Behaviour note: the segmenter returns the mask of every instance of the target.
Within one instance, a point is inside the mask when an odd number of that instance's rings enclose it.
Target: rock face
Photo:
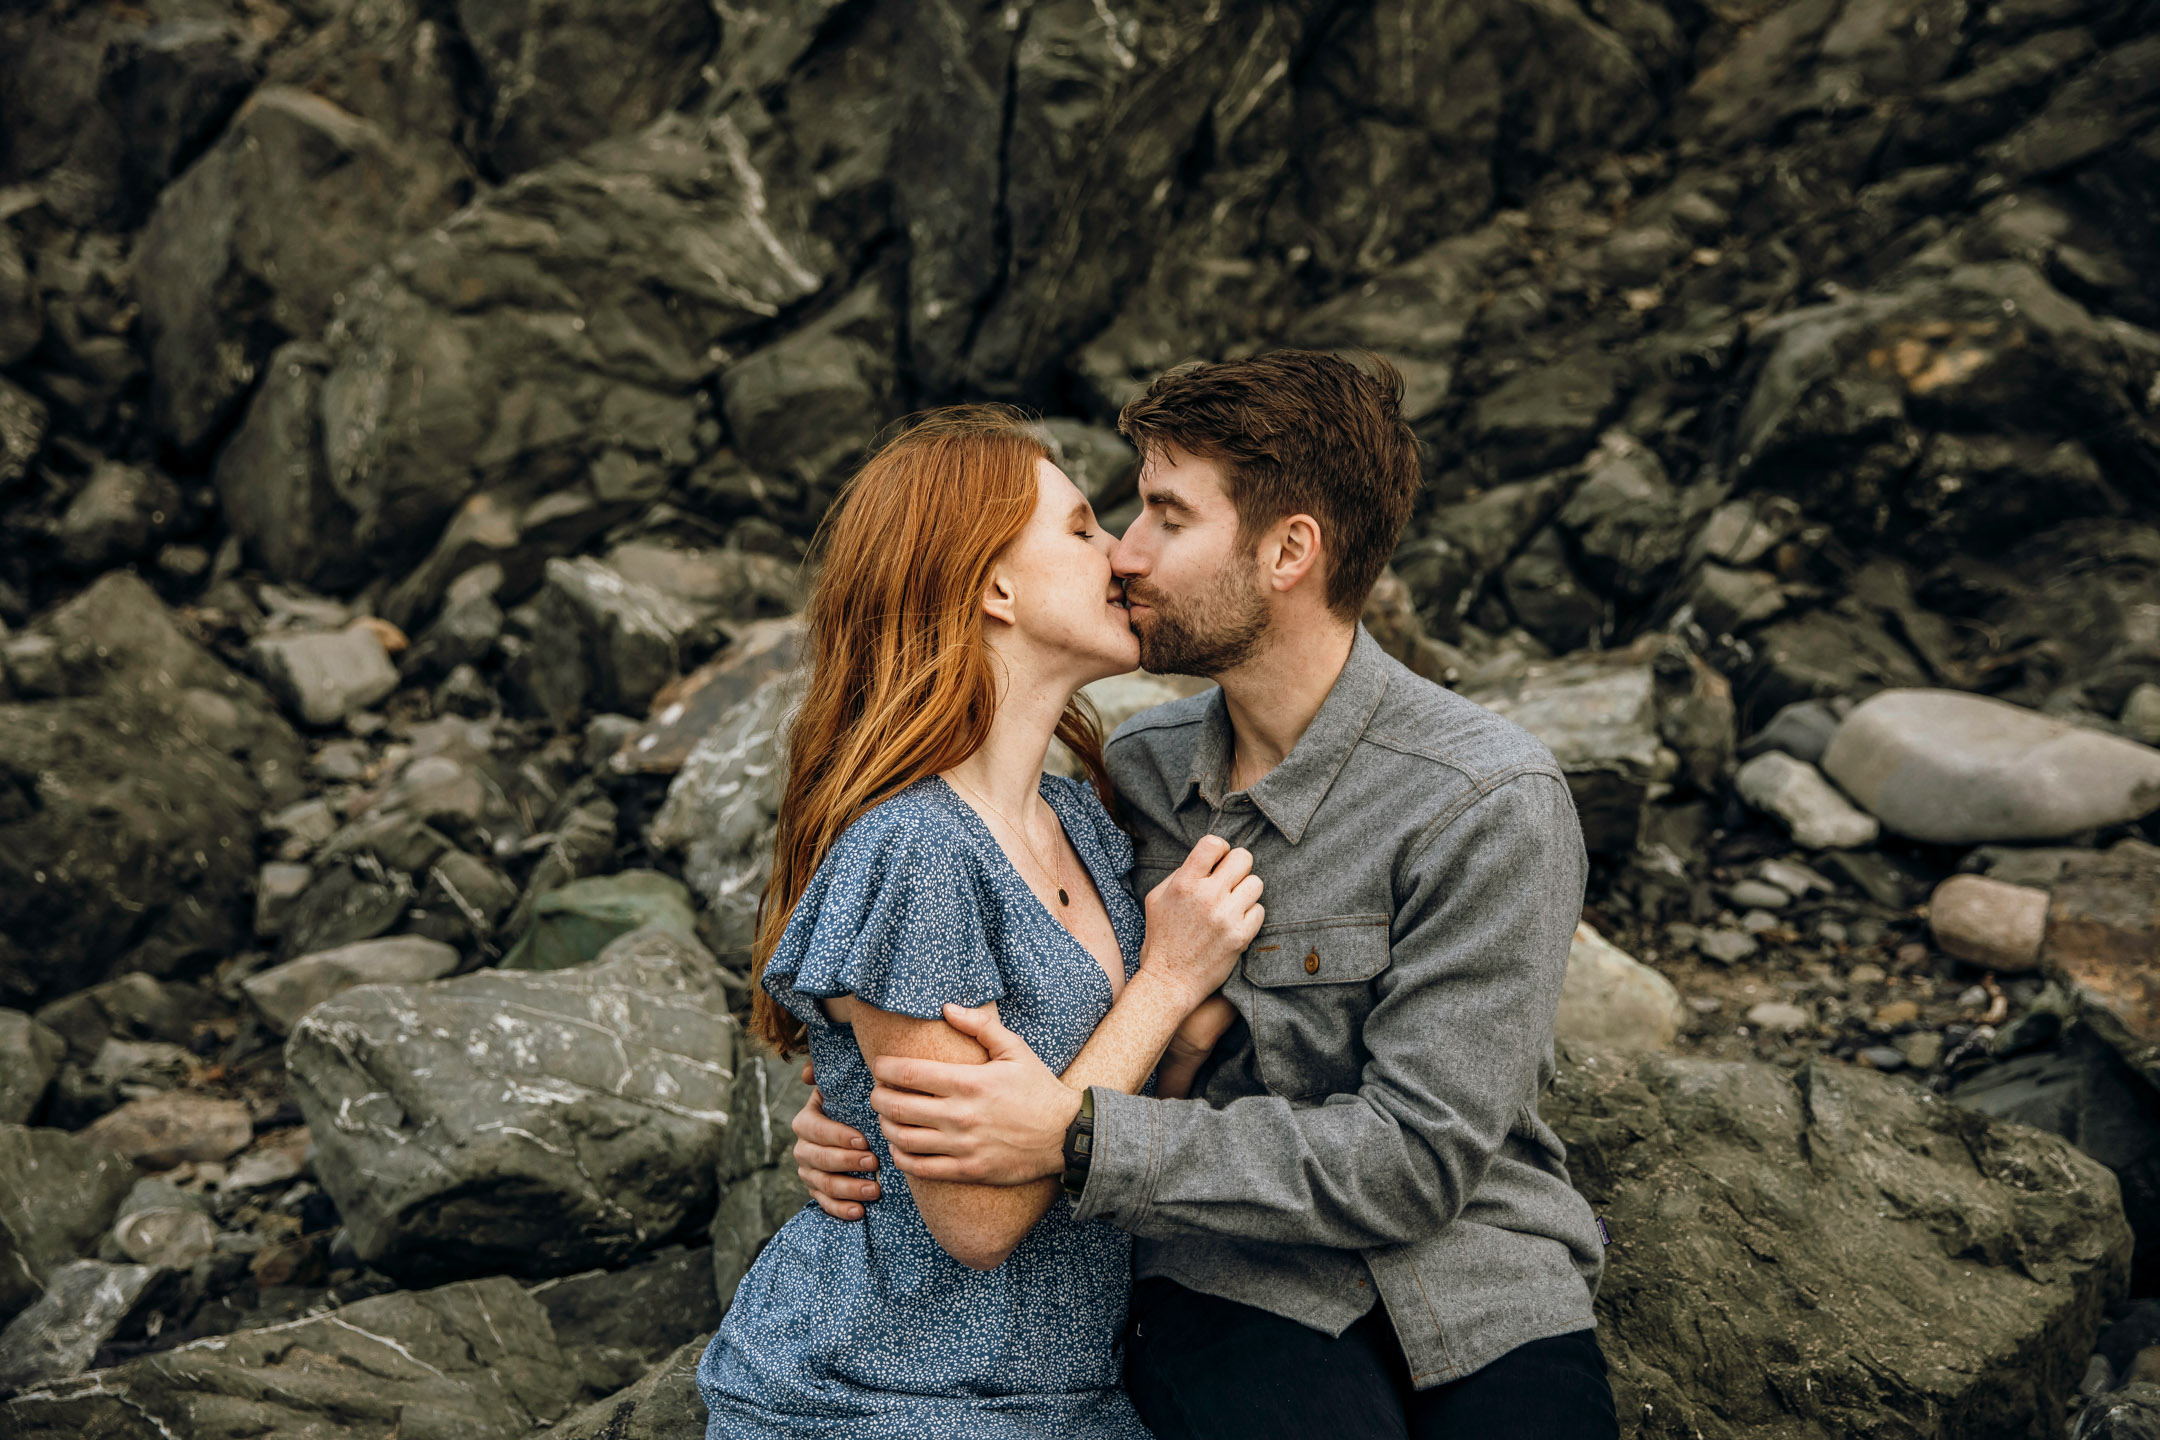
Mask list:
[[[247,995],[278,1034],[287,1033],[312,1006],[357,985],[414,983],[442,978],[456,968],[460,957],[455,947],[421,937],[405,936],[363,942],[302,956],[248,978],[242,985]]]
[[[2160,979],[2160,849],[2131,838],[2102,854],[2082,856],[2067,863],[2053,889],[2042,954],[2045,966],[2067,989],[2090,1024],[2146,1075],[2160,1082],[2160,997],[2154,990]]]
[[[2053,1437],[2108,1303],[2125,1284],[2131,1244],[2111,1175],[2062,1140],[1961,1110],[1897,1081],[1838,1064],[1809,1063],[1795,1074],[1752,1063],[1570,1053],[1543,1111],[1569,1147],[1570,1172],[1614,1234],[1599,1295],[1601,1341],[1611,1364],[1619,1412],[1641,1437],[1970,1436]]]
[[[42,1101],[67,1050],[66,1042],[56,1033],[22,1012],[0,1009],[0,1124],[17,1125],[30,1121]]]
[[[386,1294],[296,1322],[204,1340],[20,1395],[0,1409],[8,1433],[26,1438],[100,1434],[119,1440],[164,1440],[177,1435],[209,1440],[337,1434],[371,1440],[421,1436],[469,1436],[481,1440],[520,1440],[536,1427],[561,1417],[575,1399],[575,1373],[555,1343],[545,1309],[509,1278],[494,1277],[427,1291]]]
[[[1954,691],[1886,691],[1862,703],[1847,717],[1822,758],[1825,772],[1894,833],[1942,844],[2051,840],[2142,817],[2160,807],[2160,751],[2056,720],[1989,698]]]
[[[548,1433],[569,1440],[663,1440],[703,1434],[710,1415],[695,1386],[696,1367],[711,1338],[709,1334],[682,1345],[634,1385],[571,1414]]]
[[[711,957],[692,941],[648,929],[625,936],[589,965],[543,973],[483,972],[421,986],[372,986],[346,992],[311,1010],[294,1029],[286,1054],[293,1085],[318,1147],[317,1174],[338,1205],[357,1253],[370,1264],[405,1276],[487,1269],[540,1276],[618,1260],[664,1240],[709,1213],[739,1035]]]
[[[721,1195],[711,1228],[713,1281],[723,1306],[730,1302],[741,1280],[771,1237],[810,1200],[794,1168],[791,1122],[810,1094],[800,1077],[800,1061],[760,1052],[744,1055],[730,1098],[731,1124],[717,1172]]]

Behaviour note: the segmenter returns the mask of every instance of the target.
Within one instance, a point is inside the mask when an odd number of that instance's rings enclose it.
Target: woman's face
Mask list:
[[[1099,526],[1087,499],[1057,466],[1046,459],[1038,460],[1038,502],[1026,529],[1010,544],[998,564],[993,590],[1004,587],[1003,605],[1009,605],[1013,638],[1080,682],[1131,671],[1138,663],[1139,643],[1130,626],[1121,583],[1112,573],[1109,556],[1116,540]]]

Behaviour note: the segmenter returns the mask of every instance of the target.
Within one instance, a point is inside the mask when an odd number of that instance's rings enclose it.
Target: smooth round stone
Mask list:
[[[1745,1018],[1748,1024],[1758,1029],[1788,1032],[1805,1028],[1812,1023],[1812,1017],[1806,1009],[1788,1002],[1764,1001],[1748,1009]]]
[[[1760,947],[1755,937],[1742,931],[1721,929],[1704,932],[1696,942],[1699,952],[1709,959],[1729,965],[1756,954]]]
[[[1779,886],[1764,880],[1743,880],[1728,888],[1728,897],[1735,908],[1773,910],[1782,909],[1791,902],[1792,894]]]
[[[1896,1071],[1904,1068],[1907,1062],[1903,1053],[1892,1046],[1874,1046],[1859,1051],[1859,1058],[1873,1068],[1882,1071]]]
[[[2018,973],[2038,968],[2051,900],[2047,891],[1976,875],[1952,875],[1935,889],[1929,905],[1929,924],[1936,944],[1942,951],[1958,959],[1999,972]]]

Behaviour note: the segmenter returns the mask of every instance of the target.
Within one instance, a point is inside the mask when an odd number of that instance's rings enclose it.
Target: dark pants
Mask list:
[[[1126,1380],[1133,1403],[1158,1440],[1304,1440],[1321,1435],[1331,1440],[1529,1440],[1617,1440],[1616,1416],[1602,1353],[1589,1329],[1524,1344],[1458,1381],[1416,1391],[1382,1303],[1337,1338],[1248,1306],[1195,1292],[1155,1277],[1136,1285],[1127,1342]]]

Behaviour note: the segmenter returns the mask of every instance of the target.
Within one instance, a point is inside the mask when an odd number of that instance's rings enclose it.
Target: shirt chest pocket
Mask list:
[[[1242,959],[1241,974],[1248,987],[1244,1004],[1261,1080],[1271,1092],[1290,1099],[1312,1099],[1355,1091],[1366,1055],[1361,1030],[1373,1003],[1372,982],[1389,964],[1388,915],[1367,914],[1264,926]]]

